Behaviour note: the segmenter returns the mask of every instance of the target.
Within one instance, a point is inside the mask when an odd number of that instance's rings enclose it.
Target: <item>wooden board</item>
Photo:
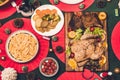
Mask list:
[[[105,52],[103,53],[106,58],[106,62],[102,67],[95,70],[96,71],[107,71],[109,67],[109,66],[108,62],[109,64],[108,59],[108,48],[107,37],[107,18],[104,20],[100,20],[101,26],[102,24],[102,28],[106,33],[106,37],[104,41],[107,43],[107,46]],[[65,38],[66,42],[65,43],[66,47],[66,51],[67,51],[70,41],[71,40],[68,36],[69,29],[70,27],[69,23],[72,17],[73,13],[65,13],[65,33],[66,35],[65,36],[66,40]],[[73,58],[68,58],[71,56],[66,53],[66,71],[83,71],[84,69],[84,67],[80,68],[82,69],[77,70],[72,68],[68,63],[68,61],[71,61],[69,60]],[[100,12],[91,12],[89,13],[93,13],[97,14],[97,17]],[[70,63],[73,64],[75,63]],[[86,12],[85,11],[85,13],[86,13]],[[74,61],[75,61],[75,60],[74,59]]]

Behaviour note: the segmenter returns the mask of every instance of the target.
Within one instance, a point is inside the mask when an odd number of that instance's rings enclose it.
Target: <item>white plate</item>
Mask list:
[[[52,36],[58,33],[62,28],[64,24],[64,17],[62,12],[56,7],[52,5],[43,5],[39,7],[38,7],[35,11],[31,18],[31,23],[34,30],[39,34],[43,36]],[[37,9],[41,10],[50,9],[50,10],[55,9],[57,10],[57,12],[61,19],[56,26],[55,29],[51,29],[50,31],[42,33],[43,32],[38,31],[35,27],[35,21],[33,20],[33,16],[37,13],[35,13]]]
[[[24,30],[19,30],[11,34],[8,38],[6,42],[6,50],[8,57],[11,57],[9,58],[16,62],[21,63],[25,63],[30,61],[37,55],[39,48],[39,43],[37,39],[34,34],[28,31]],[[32,57],[28,60],[25,61],[21,61],[16,59],[9,53],[9,48],[8,50],[9,43],[12,37],[20,33],[23,33],[31,35],[37,42],[37,47],[36,52],[35,52],[33,57]]]
[[[77,4],[84,1],[85,0],[59,0],[62,2],[68,4]]]

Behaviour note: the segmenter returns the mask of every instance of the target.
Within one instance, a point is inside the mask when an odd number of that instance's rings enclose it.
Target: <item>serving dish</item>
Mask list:
[[[56,75],[59,69],[59,64],[58,63],[54,58],[50,57],[47,57],[42,60],[41,61],[39,65],[39,69],[42,75],[44,75],[46,77],[51,77]]]
[[[34,34],[26,30],[19,30],[17,31],[16,31],[9,36],[6,42],[6,51],[9,58],[16,62],[21,63],[25,63],[31,61],[34,57],[35,59],[35,55],[36,56],[39,49],[39,44],[37,39]]]
[[[56,34],[62,29],[64,22],[64,17],[62,12],[56,7],[52,5],[50,5],[46,4],[48,5],[43,5],[37,8],[33,14],[31,18],[31,20],[32,28],[39,34],[43,36],[51,36]],[[42,27],[42,30],[45,28],[46,28],[46,29],[48,30],[42,31],[39,31],[41,30],[36,28],[41,28],[41,26],[36,27],[38,26],[35,25],[39,23],[38,22],[42,24],[38,24],[40,25],[43,24],[41,22],[43,21],[43,17],[50,16],[51,16],[51,13],[48,13],[53,11],[57,12],[53,15],[58,15],[59,19],[60,18],[58,22],[54,28],[49,30],[48,29],[49,28],[47,28],[46,27],[47,26]],[[54,20],[50,19],[45,21],[47,21],[47,25],[48,23],[51,24],[49,23],[54,22]],[[47,12],[43,13],[45,12],[43,11],[49,11]],[[40,12],[38,14],[35,12]],[[39,17],[34,17],[37,16]],[[41,16],[42,14],[42,18]]]
[[[75,12],[71,13],[65,13],[65,20],[66,34],[65,38],[66,37],[66,71],[83,71],[84,69],[85,68],[90,69],[92,71],[107,71],[108,69],[108,52],[107,35],[107,29],[106,24],[107,14],[104,12]]]
[[[77,4],[84,1],[85,0],[59,0],[62,2],[68,4]]]

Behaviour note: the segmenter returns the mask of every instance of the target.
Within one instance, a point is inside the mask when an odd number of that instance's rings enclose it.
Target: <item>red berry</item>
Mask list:
[[[53,66],[52,69],[55,70],[58,68],[55,66]]]
[[[44,62],[43,62],[42,66],[43,64],[44,66],[48,63]]]
[[[53,68],[49,67],[47,68],[50,70]]]
[[[52,63],[53,61],[54,60],[50,59],[49,58],[48,63]]]
[[[42,68],[42,72],[45,73],[46,72],[45,68]]]
[[[71,53],[69,57],[72,58],[74,58],[75,54],[74,56],[74,53]]]
[[[105,77],[109,76],[108,75],[107,71],[106,73],[105,71],[102,76]]]
[[[48,61],[46,65],[49,67],[50,65],[50,63]]]
[[[95,28],[94,27],[90,27],[90,31],[93,32]]]
[[[68,32],[72,31],[72,29],[70,28],[68,28]]]
[[[101,40],[100,36],[99,38],[96,39],[98,43],[99,42],[101,41]]]
[[[50,72],[52,74],[55,72],[51,69]]]
[[[51,66],[54,66],[55,64],[55,62],[53,62],[52,61]]]
[[[49,67],[45,66],[43,67],[46,69]]]

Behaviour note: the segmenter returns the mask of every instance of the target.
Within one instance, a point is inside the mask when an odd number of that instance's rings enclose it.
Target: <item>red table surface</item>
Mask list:
[[[82,75],[82,72],[64,72],[64,73],[60,75],[57,79],[58,80],[67,80],[65,79],[70,80],[86,80],[88,79],[84,79]],[[90,71],[86,69],[84,72],[85,77],[88,78],[93,74],[90,72]],[[93,79],[98,78],[98,80],[102,80],[95,72],[93,76],[91,79],[88,80],[95,80]]]
[[[111,41],[112,48],[115,54],[119,61],[120,59],[120,20],[115,26],[112,32]]]
[[[52,42],[53,49],[55,53],[56,56],[64,63],[65,63],[65,26],[63,26],[62,30],[57,34],[55,35],[58,37],[58,41],[54,42]],[[57,46],[61,46],[62,47],[64,51],[62,53],[58,53],[56,50],[56,48]]]
[[[91,6],[94,2],[94,0],[84,0],[83,2],[76,4],[66,4],[62,2],[59,2],[59,4],[55,5],[57,7],[61,10],[65,12],[69,12],[82,11],[86,9]],[[80,4],[84,4],[85,6],[85,8],[84,9],[80,9],[79,6]],[[52,5],[54,5],[54,0],[49,0]]]
[[[42,38],[42,36],[41,36],[35,32],[32,28],[30,19],[24,18],[22,18],[24,22],[24,26],[23,27],[19,29],[14,27],[13,24],[13,20],[11,20],[4,24],[0,29],[0,40],[1,38],[3,43],[1,45],[0,43],[0,48],[2,51],[2,53],[0,53],[0,57],[3,56],[7,57],[6,58],[6,60],[4,61],[0,60],[0,65],[1,65],[6,68],[9,67],[15,68],[15,71],[16,69],[18,73],[22,73],[23,72],[22,70],[22,66],[27,66],[28,68],[28,72],[32,71],[37,68],[38,68],[40,61],[47,56],[49,47],[49,41]],[[7,28],[10,28],[12,32],[19,30],[27,30],[33,33],[37,38],[39,42],[39,50],[35,58],[29,62],[25,63],[19,63],[15,62],[8,57],[6,52],[5,47],[6,41],[9,36],[10,35],[5,34],[4,30]]]
[[[0,19],[2,19],[6,18],[10,16],[16,12],[16,8],[12,7],[10,4],[9,2],[9,4],[4,6],[0,7]],[[16,4],[19,5],[22,1],[23,0],[15,0]]]

